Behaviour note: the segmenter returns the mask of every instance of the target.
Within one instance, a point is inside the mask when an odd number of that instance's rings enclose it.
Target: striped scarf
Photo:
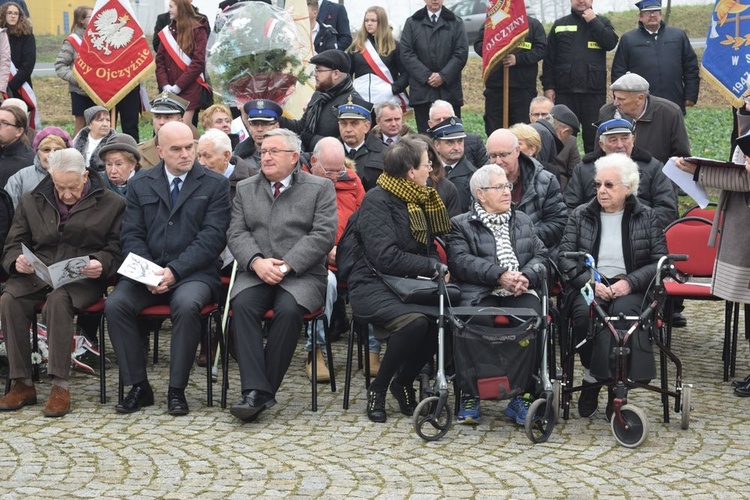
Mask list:
[[[509,223],[511,216],[511,212],[509,211],[502,214],[491,214],[485,211],[478,202],[474,202],[474,208],[480,220],[484,226],[488,228],[495,238],[497,262],[500,266],[516,272],[519,268],[519,263],[511,244]],[[506,296],[513,294],[498,285],[492,292],[494,295]]]
[[[404,178],[394,178],[383,172],[378,178],[377,184],[386,191],[392,194],[406,203],[410,222],[410,230],[414,239],[423,244],[427,244],[428,229],[432,237],[448,233],[451,229],[450,220],[447,210],[435,189],[417,184]]]

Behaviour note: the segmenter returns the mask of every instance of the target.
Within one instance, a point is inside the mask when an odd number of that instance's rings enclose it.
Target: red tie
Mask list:
[[[274,190],[273,194],[274,198],[277,198],[281,193],[281,189],[283,185],[282,182],[280,182],[278,181],[274,183]]]

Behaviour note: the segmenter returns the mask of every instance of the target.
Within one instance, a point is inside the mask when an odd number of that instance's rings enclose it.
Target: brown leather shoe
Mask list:
[[[0,401],[0,411],[11,411],[19,409],[27,405],[33,405],[37,403],[36,391],[34,385],[28,386],[22,383],[16,382],[11,389]]]
[[[53,384],[52,389],[43,413],[45,417],[60,417],[66,415],[70,410],[70,394],[68,390]]]

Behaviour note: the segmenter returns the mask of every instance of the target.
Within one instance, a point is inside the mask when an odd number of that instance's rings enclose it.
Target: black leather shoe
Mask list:
[[[412,385],[403,385],[394,378],[390,385],[390,391],[399,404],[400,412],[407,416],[412,416],[417,405],[415,390]]]
[[[739,386],[745,385],[750,382],[750,374],[743,379],[740,379],[732,381],[731,384],[732,387],[735,388]]]
[[[273,406],[277,403],[273,394],[258,390],[251,390],[243,396],[243,402],[231,406],[230,413],[237,418],[245,422],[251,422],[257,419],[264,410]]]
[[[735,395],[739,397],[750,397],[750,381],[742,385],[738,385],[734,390]]]
[[[672,327],[679,328],[688,326],[687,325],[687,320],[684,316],[683,314],[678,312],[679,313],[674,313],[672,316]]]
[[[151,386],[147,383],[132,387],[123,401],[115,406],[115,410],[119,413],[128,414],[139,411],[145,407],[154,405],[154,396]]]
[[[598,398],[601,387],[598,383],[591,383],[583,380],[582,387],[578,400],[578,411],[580,416],[586,418],[592,417],[598,411]],[[597,385],[596,387],[587,388],[587,387]]]
[[[168,414],[175,416],[187,415],[189,412],[189,408],[184,393],[184,389],[179,389],[170,387],[168,391]]]
[[[386,391],[378,392],[368,391],[367,415],[370,420],[377,423],[384,423],[387,419],[387,415],[385,405]]]

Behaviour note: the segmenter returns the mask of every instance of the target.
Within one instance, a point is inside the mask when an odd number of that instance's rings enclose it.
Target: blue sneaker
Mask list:
[[[457,423],[460,424],[475,425],[480,424],[481,418],[480,399],[470,396],[463,396],[461,400],[461,404],[457,419]]]
[[[529,403],[525,394],[524,396],[518,396],[510,401],[504,412],[505,416],[511,419],[514,419],[517,424],[524,425],[525,423]]]

